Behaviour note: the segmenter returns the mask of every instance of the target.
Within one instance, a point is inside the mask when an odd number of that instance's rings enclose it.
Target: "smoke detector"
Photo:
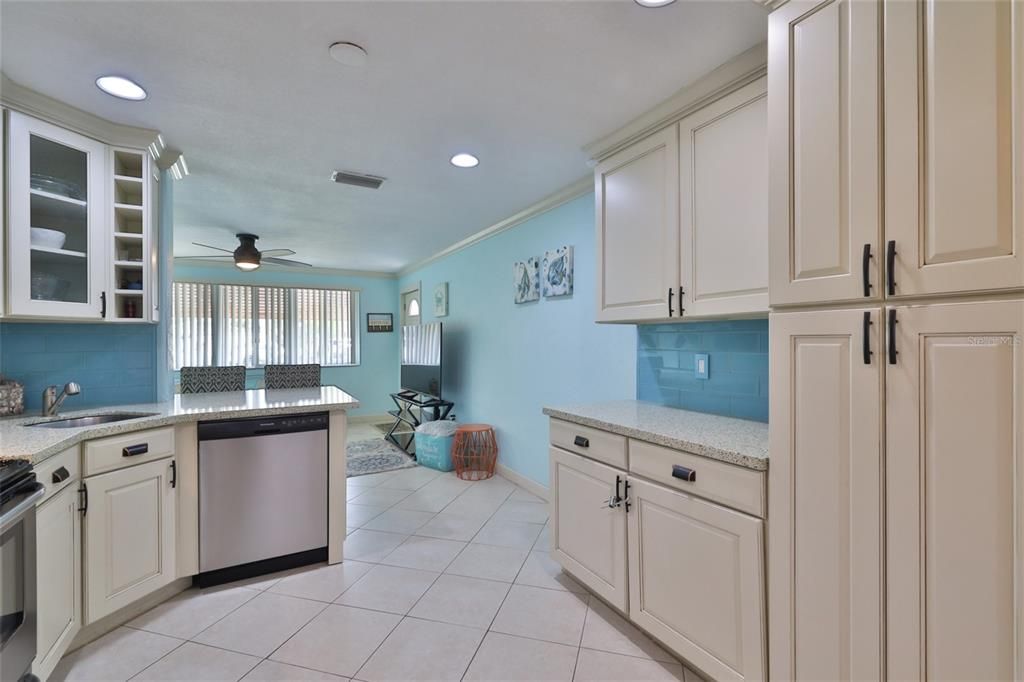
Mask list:
[[[373,189],[378,189],[387,178],[374,175],[358,173],[350,171],[336,170],[331,173],[331,179],[337,183]]]

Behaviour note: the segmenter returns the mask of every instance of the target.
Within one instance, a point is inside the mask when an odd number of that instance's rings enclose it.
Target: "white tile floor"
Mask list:
[[[566,575],[548,555],[547,504],[501,477],[471,484],[423,467],[349,479],[349,532],[343,565],[315,566],[206,590],[188,590],[94,642],[64,657],[51,680],[362,680],[692,680],[699,678]]]

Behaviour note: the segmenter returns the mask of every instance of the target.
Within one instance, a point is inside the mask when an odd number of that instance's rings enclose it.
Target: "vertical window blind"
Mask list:
[[[172,294],[173,307],[171,329],[172,364],[175,371],[184,366],[215,366],[244,365],[251,368],[271,364],[317,363],[323,366],[358,365],[358,292],[346,290],[252,286],[182,282],[174,282]]]

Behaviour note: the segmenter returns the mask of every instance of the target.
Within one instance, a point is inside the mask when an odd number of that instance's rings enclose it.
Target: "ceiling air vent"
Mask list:
[[[378,176],[339,170],[334,170],[331,176],[332,180],[337,183],[350,185],[360,187],[375,189],[379,188],[386,178]]]

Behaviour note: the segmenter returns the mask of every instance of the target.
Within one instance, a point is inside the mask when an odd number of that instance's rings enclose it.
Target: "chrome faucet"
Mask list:
[[[53,416],[57,415],[59,408],[68,396],[76,395],[80,393],[80,386],[75,382],[68,382],[59,396],[57,394],[57,386],[53,385],[44,389],[43,395],[42,416]]]

